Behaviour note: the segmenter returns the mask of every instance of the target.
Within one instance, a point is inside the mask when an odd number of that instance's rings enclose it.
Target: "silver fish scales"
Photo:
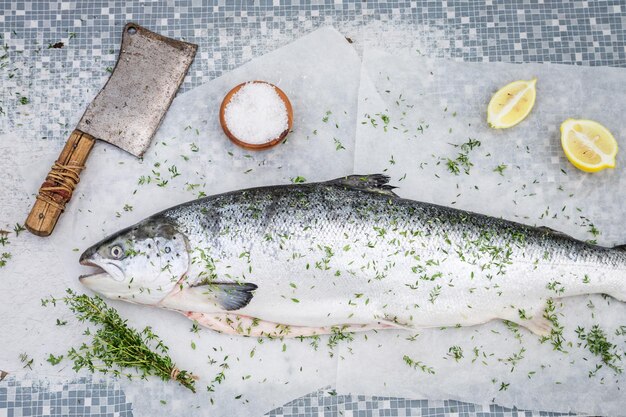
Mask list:
[[[326,182],[254,188],[203,198],[163,211],[92,246],[80,257],[83,264],[100,267],[99,273],[81,277],[83,284],[108,297],[175,310],[210,328],[227,333],[255,336],[302,336],[329,333],[338,328],[345,331],[393,328],[409,329],[446,326],[471,326],[499,318],[515,322],[540,335],[549,334],[551,323],[543,314],[550,299],[602,292],[625,302],[626,298],[626,251],[622,248],[606,248],[583,242],[547,228],[530,226],[460,210],[398,198],[384,175],[355,175]]]

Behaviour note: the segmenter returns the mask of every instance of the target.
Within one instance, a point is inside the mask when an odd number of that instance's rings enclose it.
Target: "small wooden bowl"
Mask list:
[[[265,143],[257,144],[248,143],[233,135],[229,129],[225,120],[225,111],[232,98],[244,85],[248,84],[248,82],[243,83],[238,85],[229,91],[224,98],[221,105],[219,117],[221,126],[224,132],[232,142],[239,146],[249,150],[263,150],[268,149],[284,141],[286,137],[291,130],[293,125],[293,111],[291,103],[285,93],[278,87],[268,82],[256,80],[251,83],[262,83],[267,84],[275,88],[276,91],[285,105],[287,111],[288,121],[288,126],[286,130],[281,133],[278,137]]]

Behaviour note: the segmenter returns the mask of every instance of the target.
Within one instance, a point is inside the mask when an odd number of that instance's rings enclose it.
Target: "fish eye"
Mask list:
[[[110,252],[111,256],[115,259],[121,259],[124,253],[122,247],[119,245],[115,245],[110,248]]]

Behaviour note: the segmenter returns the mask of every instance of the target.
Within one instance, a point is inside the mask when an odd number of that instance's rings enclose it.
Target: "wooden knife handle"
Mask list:
[[[96,139],[90,135],[78,130],[74,130],[67,141],[58,158],[40,188],[35,202],[26,220],[25,225],[28,230],[37,236],[47,236],[51,234],[66,204],[71,198],[74,190],[79,181],[81,171],[85,168],[84,164],[94,144]]]

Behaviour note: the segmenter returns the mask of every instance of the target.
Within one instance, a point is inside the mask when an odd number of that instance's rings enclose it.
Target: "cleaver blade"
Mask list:
[[[116,65],[108,81],[88,107],[47,176],[40,188],[32,209],[25,223],[26,229],[39,236],[50,235],[79,181],[86,160],[96,140],[108,142],[140,158],[147,149],[184,78],[197,50],[197,45],[168,38],[150,31],[135,23],[128,23],[123,30],[121,48]]]
[[[152,32],[134,23],[128,23],[124,29],[119,57],[112,74],[106,84],[87,108],[76,129],[112,144],[138,157],[142,156],[149,146],[152,139],[183,80],[188,69],[194,58],[197,49],[196,45],[171,39]]]

